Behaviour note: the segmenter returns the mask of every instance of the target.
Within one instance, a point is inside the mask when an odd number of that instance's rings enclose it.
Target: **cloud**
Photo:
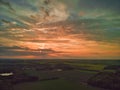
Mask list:
[[[38,49],[34,50],[29,48],[24,48],[16,46],[9,47],[5,46],[0,46],[0,50],[1,50],[0,54],[0,58],[2,56],[9,56],[7,57],[12,56],[33,56],[40,57],[38,56],[44,57],[42,56],[48,57],[52,57],[49,55],[54,54],[64,53],[60,51],[56,51],[54,50],[49,48],[47,49]]]
[[[23,50],[23,48],[16,46],[11,47],[5,46],[0,46],[0,52],[1,50],[0,55],[1,56],[14,56],[22,54],[23,53],[19,53],[18,51],[15,50],[21,50],[19,51]]]
[[[0,6],[3,5],[7,7],[12,11],[15,11],[12,7],[10,3],[2,0],[0,0]]]
[[[69,58],[74,57],[72,58],[89,57],[94,56],[99,57],[103,56],[105,54],[110,56],[109,51],[115,53],[120,52],[116,51],[120,48],[119,43],[120,39],[119,38],[119,19],[119,15],[117,15],[112,11],[110,12],[106,10],[106,8],[100,11],[103,0],[99,1],[101,3],[93,2],[96,3],[95,5],[90,0],[72,0],[74,1],[66,0],[4,0],[0,0],[0,5],[4,5],[0,8],[1,9],[0,16],[0,46],[1,44],[0,51],[0,57],[3,56],[16,56],[14,57],[21,56],[33,56],[42,58],[49,57],[58,58],[60,57],[65,58]],[[15,13],[10,13],[11,8],[10,10],[11,5],[16,11]],[[94,9],[93,7],[98,8],[94,10],[92,9]],[[8,13],[8,11],[7,7],[8,8],[10,9]],[[81,6],[83,2],[84,6]],[[106,2],[105,0],[105,4],[108,5]],[[10,2],[6,4],[5,2]],[[109,41],[113,41],[112,43]],[[43,49],[43,45],[44,43],[44,47]],[[111,47],[109,46],[113,46],[113,48]],[[88,6],[86,5],[89,4]]]
[[[63,21],[68,19],[69,15],[67,8],[67,6],[63,3],[59,1],[53,0],[41,0],[44,1],[39,4],[40,9],[39,7],[40,11],[36,14],[38,15],[32,15],[32,18],[36,19],[35,18],[39,19],[38,23],[42,22],[46,23],[44,22],[54,22]]]
[[[5,46],[0,46],[0,50],[5,51],[9,51],[17,49],[25,49],[17,46],[15,46],[9,47]]]

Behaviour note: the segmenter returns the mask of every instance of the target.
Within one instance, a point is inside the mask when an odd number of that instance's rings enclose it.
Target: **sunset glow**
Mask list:
[[[71,3],[65,3],[70,1],[68,0],[49,0],[51,1],[47,3],[43,2],[46,0],[37,0],[33,2],[33,0],[23,0],[19,1],[15,0],[5,0],[5,2],[9,2],[11,6],[12,10],[7,6],[2,3],[1,0],[0,1],[3,5],[0,5],[0,58],[11,58],[40,59],[79,59],[83,58],[88,59],[101,58],[106,59],[106,58],[113,59],[119,59],[120,57],[120,36],[117,34],[120,34],[120,28],[119,26],[120,22],[115,20],[120,19],[119,15],[117,15],[116,15],[117,9],[116,12],[115,12],[105,9],[102,12],[101,9],[103,7],[97,7],[96,5],[97,10],[89,10],[87,5],[84,10],[79,6],[74,6],[78,4],[76,2],[82,3],[83,0],[82,1],[78,0],[77,0],[73,3],[73,7],[76,11],[72,12],[74,11],[70,8]],[[109,16],[113,14],[117,17],[111,16]],[[19,3],[23,5],[23,7],[20,6]],[[98,12],[101,11],[101,13]]]

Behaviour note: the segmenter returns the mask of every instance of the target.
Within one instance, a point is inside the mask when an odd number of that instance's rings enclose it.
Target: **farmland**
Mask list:
[[[0,71],[10,71],[14,73],[14,77],[9,79],[10,83],[12,83],[11,86],[7,86],[10,87],[14,87],[11,89],[7,89],[8,90],[75,90],[109,90],[106,88],[102,87],[98,87],[94,85],[88,84],[88,80],[89,80],[99,73],[106,72],[114,72],[119,71],[120,60],[104,60],[106,61],[98,60],[76,60],[37,60],[29,60],[31,61],[23,60],[16,60],[18,61],[12,60],[1,60],[0,67]],[[117,70],[115,69],[110,69],[108,68],[112,66],[117,66]],[[1,79],[0,82],[1,84],[3,81],[3,79]],[[102,74],[103,76],[105,75],[103,74]],[[3,90],[7,90],[5,89],[3,89]]]

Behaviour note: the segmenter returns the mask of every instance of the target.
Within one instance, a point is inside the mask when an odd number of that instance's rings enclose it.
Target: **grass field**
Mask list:
[[[14,89],[17,90],[101,90],[101,89],[88,86],[84,85],[82,85],[71,82],[61,79],[59,79],[57,80],[43,81],[41,82],[27,83],[20,84],[15,86]]]
[[[63,71],[59,72],[55,71],[30,71],[28,73],[34,76],[37,76],[41,79],[45,79],[54,77],[58,77],[61,79],[51,80],[41,81],[37,82],[27,83],[19,84],[15,86],[15,90],[105,90],[103,89],[97,88],[89,86],[86,84],[87,80],[91,77],[97,73],[97,72],[92,71],[78,70],[71,70],[69,71]]]
[[[92,70],[103,70],[106,65],[100,64],[91,64],[85,63],[87,64],[83,63],[66,63],[75,67],[77,67],[81,69]]]

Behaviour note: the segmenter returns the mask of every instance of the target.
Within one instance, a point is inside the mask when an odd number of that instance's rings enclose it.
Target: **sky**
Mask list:
[[[120,4],[120,0],[0,0],[0,57],[1,59],[5,58],[12,59],[120,59]]]

